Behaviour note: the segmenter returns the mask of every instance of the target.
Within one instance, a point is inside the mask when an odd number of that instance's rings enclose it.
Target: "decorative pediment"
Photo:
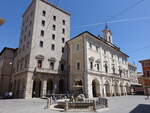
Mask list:
[[[101,59],[98,59],[94,62],[98,63],[101,63]]]
[[[95,58],[94,57],[90,57],[89,59],[90,61],[94,61]]]
[[[52,57],[49,59],[48,60],[48,61],[55,62],[56,62],[56,58]]]
[[[44,56],[42,55],[38,55],[37,54],[36,59],[44,59]]]

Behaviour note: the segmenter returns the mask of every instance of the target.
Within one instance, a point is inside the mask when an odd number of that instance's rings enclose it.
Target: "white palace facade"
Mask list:
[[[130,94],[130,88],[129,90],[130,84],[128,72],[128,63],[127,58],[129,57],[125,53],[121,52],[119,48],[112,44],[112,35],[111,31],[106,28],[103,32],[104,32],[104,38],[98,37],[88,32],[84,32],[67,42],[69,50],[69,56],[68,54],[69,60],[68,58],[70,70],[69,74],[70,86],[71,91],[72,90],[76,90],[81,91],[85,93],[87,97],[94,97],[103,96],[101,97],[110,96],[118,96]]]

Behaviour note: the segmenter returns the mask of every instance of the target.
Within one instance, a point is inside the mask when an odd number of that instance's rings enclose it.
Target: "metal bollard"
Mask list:
[[[50,98],[47,98],[47,107],[49,110],[50,106]]]
[[[96,111],[96,102],[97,101],[93,100],[93,110]]]
[[[69,101],[65,100],[65,109],[63,110],[67,111],[68,109],[68,102]]]
[[[108,107],[108,100],[106,98],[106,107]]]
[[[54,104],[53,103],[53,99],[54,98],[50,97],[50,105]]]

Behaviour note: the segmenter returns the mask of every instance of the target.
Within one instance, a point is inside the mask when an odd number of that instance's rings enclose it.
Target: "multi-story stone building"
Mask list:
[[[15,56],[17,49],[9,48],[6,47],[1,51],[0,56],[0,97],[4,96],[5,94],[6,93],[10,91],[11,91],[11,85],[12,87],[11,80],[12,74],[14,70],[13,69],[13,65]]]
[[[140,89],[141,91],[141,84],[139,84],[138,76],[137,69],[136,65],[134,64],[128,63],[128,66],[129,76],[131,87],[130,85],[131,90],[131,94],[134,94],[139,92]]]
[[[130,80],[131,85],[134,85],[139,84],[138,79],[138,77],[137,68],[135,64],[128,63],[128,68]]]
[[[35,97],[41,97],[42,95],[54,93],[63,93],[66,85],[64,85],[66,82],[64,78],[66,75],[66,67],[65,62],[66,64],[65,47],[65,42],[69,40],[70,36],[70,14],[63,10],[53,5],[46,0],[32,0],[32,2],[27,9],[23,15],[23,20],[18,51],[17,56],[15,59],[15,65],[14,63],[15,72],[13,75],[13,81],[14,85],[13,90],[15,94],[16,97],[28,98]]]
[[[139,77],[140,81],[140,82],[142,85],[144,89],[144,94],[146,95],[150,95],[150,59],[148,59],[139,61],[141,63],[143,72],[143,76]]]
[[[106,27],[107,28],[103,31],[104,35],[104,38],[98,37],[88,32],[84,32],[80,34],[74,38],[68,41],[67,44],[69,49],[68,58],[69,56],[68,62],[70,69],[69,74],[70,78],[69,79],[70,85],[69,85],[71,90],[73,91],[84,92],[86,95],[86,97],[110,96],[121,95],[125,95],[128,93],[130,93],[129,89],[130,85],[130,82],[128,74],[128,63],[127,58],[129,57],[125,53],[121,52],[121,50],[112,43],[112,34],[110,30]]]

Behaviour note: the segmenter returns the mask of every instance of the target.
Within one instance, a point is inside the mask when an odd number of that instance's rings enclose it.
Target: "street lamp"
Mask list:
[[[0,18],[0,27],[3,23],[4,25],[4,19]]]

